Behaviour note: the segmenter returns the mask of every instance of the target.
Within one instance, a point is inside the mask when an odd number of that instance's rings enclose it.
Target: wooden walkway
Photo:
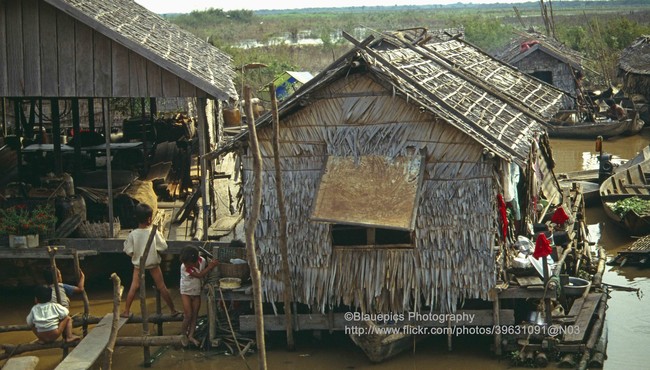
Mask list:
[[[113,318],[113,314],[107,314],[72,351],[65,358],[54,370],[83,370],[90,369],[97,360],[104,352],[109,340]],[[118,331],[129,319],[120,317],[117,326]]]

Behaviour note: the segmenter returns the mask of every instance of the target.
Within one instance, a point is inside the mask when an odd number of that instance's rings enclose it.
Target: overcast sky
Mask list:
[[[464,3],[505,3],[539,1],[537,0],[282,0],[278,1],[258,0],[237,1],[193,0],[134,0],[155,13],[188,13],[194,10],[205,10],[209,8],[214,8],[226,10],[245,9],[255,10],[266,9],[288,9],[322,7],[337,7],[378,6],[411,5],[443,4]]]

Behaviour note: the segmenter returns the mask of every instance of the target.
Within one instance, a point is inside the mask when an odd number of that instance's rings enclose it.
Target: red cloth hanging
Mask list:
[[[502,228],[503,240],[505,241],[507,238],[508,223],[507,216],[506,205],[504,200],[501,194],[498,194],[498,201],[499,213],[501,218],[502,224]]]
[[[537,259],[541,257],[545,258],[552,253],[552,249],[550,245],[550,241],[546,237],[543,232],[538,235],[536,240],[535,249],[533,255],[534,258]]]
[[[551,222],[556,223],[554,224],[560,225],[564,224],[569,218],[568,216],[562,207],[558,207],[555,211],[551,219]]]

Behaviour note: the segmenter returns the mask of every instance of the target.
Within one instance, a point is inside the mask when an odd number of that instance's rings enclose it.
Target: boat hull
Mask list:
[[[545,126],[550,137],[559,138],[584,139],[595,139],[599,136],[606,138],[623,135],[633,135],[639,133],[644,126],[644,122],[635,118],[621,121],[597,122],[583,122],[570,125],[559,125],[548,122]]]

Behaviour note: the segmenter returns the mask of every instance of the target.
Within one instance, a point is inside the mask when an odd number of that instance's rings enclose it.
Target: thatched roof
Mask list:
[[[398,35],[385,35],[377,40],[367,39],[306,84],[279,107],[281,115],[300,109],[309,103],[310,96],[322,86],[345,75],[352,68],[366,68],[377,81],[414,104],[419,105],[421,110],[430,112],[466,133],[502,158],[514,161],[523,166],[528,161],[531,141],[544,130],[541,123],[559,109],[563,93],[559,90],[516,70],[510,66],[493,58],[465,41],[455,39],[441,43],[417,45]],[[271,115],[265,115],[257,121],[258,126],[271,123]],[[215,155],[232,149],[232,144],[219,150]],[[234,139],[245,139],[248,133],[243,133]]]
[[[46,2],[115,41],[148,59],[174,74],[185,79],[215,98],[226,100],[230,98],[237,99],[237,94],[232,80],[234,76],[231,57],[186,31],[167,21],[131,0],[45,0]]]
[[[513,40],[506,46],[496,53],[497,58],[509,64],[515,64],[524,59],[536,51],[543,52],[560,61],[571,66],[577,70],[582,70],[582,63],[585,58],[580,52],[573,50],[556,40],[545,36],[539,33],[533,33],[523,34],[519,37]],[[526,48],[524,45],[530,45]]]
[[[650,99],[650,36],[646,35],[638,38],[632,44],[622,51],[619,61],[619,76],[622,77],[625,91],[629,93],[635,93],[643,95]]]

